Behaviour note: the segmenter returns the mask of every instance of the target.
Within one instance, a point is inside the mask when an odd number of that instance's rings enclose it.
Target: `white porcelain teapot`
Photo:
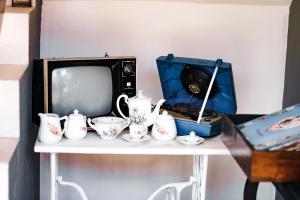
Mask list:
[[[125,116],[120,109],[120,105],[119,105],[121,98],[124,98],[126,103],[128,104],[129,110],[129,117],[131,124],[142,124],[148,127],[149,126],[153,124],[159,114],[160,106],[166,101],[163,99],[159,100],[157,103],[155,108],[153,112],[151,112],[152,105],[151,102],[151,98],[145,97],[142,90],[138,90],[135,97],[129,98],[128,97],[128,96],[124,94],[119,96],[117,100],[117,107],[118,111],[123,118],[127,119],[129,118]]]
[[[77,140],[82,139],[87,135],[87,131],[86,116],[83,115],[79,113],[80,112],[76,109],[75,109],[72,114],[69,115],[67,122],[65,126],[66,126],[65,136],[69,139],[73,139]]]
[[[47,143],[49,144],[54,143],[58,143],[61,139],[66,127],[66,121],[65,123],[63,131],[61,129],[60,120],[67,120],[67,116],[66,116],[59,118],[60,117],[56,114],[49,113],[47,114],[40,113],[38,114],[40,117],[41,121],[39,129],[38,136],[39,140],[43,143]]]

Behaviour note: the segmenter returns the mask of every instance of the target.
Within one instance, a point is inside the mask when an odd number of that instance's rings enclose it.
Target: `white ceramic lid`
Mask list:
[[[200,139],[200,137],[198,137],[194,131],[192,131],[188,134],[190,135],[188,135],[184,138],[188,141],[196,141]]]
[[[69,119],[77,119],[81,120],[84,119],[85,121],[86,117],[84,115],[80,114],[78,110],[76,109],[75,109],[72,114],[69,115]]]
[[[161,115],[158,116],[158,120],[172,120],[175,118],[171,115],[167,113],[169,112],[166,111],[163,111]]]
[[[180,143],[187,145],[196,145],[200,144],[204,142],[204,139],[201,137],[197,136],[195,132],[191,131],[193,132],[190,132],[190,134],[185,136],[179,136],[176,138],[176,142],[177,141]]]
[[[128,100],[132,100],[137,101],[135,100],[144,101],[150,101],[151,103],[151,98],[147,97],[142,94],[145,93],[141,90],[139,90],[136,92],[136,96],[133,97]]]

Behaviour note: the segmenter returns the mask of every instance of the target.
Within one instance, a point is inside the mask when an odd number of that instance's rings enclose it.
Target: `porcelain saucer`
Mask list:
[[[192,140],[190,135],[185,135],[187,136],[178,136],[176,139],[176,141],[182,144],[189,145],[197,145],[202,143],[206,140],[204,138],[197,136],[191,136],[193,137]]]
[[[130,136],[130,134],[125,134],[121,136],[121,138],[128,142],[145,142],[149,140],[151,138],[150,135],[146,135],[139,139],[135,139]]]

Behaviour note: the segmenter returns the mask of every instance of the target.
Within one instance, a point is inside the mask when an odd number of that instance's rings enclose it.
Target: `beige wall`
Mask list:
[[[268,113],[281,108],[282,101],[289,8],[290,1],[281,1],[278,6],[278,1],[268,1],[267,5],[259,5],[258,1],[252,1],[257,5],[239,4],[235,1],[222,1],[217,4],[201,3],[197,1],[80,1],[73,0],[66,1],[49,0],[44,1],[42,19],[41,57],[103,56],[106,51],[111,55],[135,55],[138,60],[138,88],[144,89],[147,95],[159,99],[162,95],[158,78],[155,60],[158,56],[165,55],[171,52],[178,56],[182,56],[212,59],[221,58],[233,64],[233,68],[239,113]],[[102,198],[116,200],[125,196],[132,200],[139,200],[144,199],[156,188],[169,181],[184,180],[188,178],[191,167],[190,159],[179,157],[175,159],[171,157],[156,158],[108,156],[65,156],[61,157],[60,173],[68,180],[75,180],[82,184],[90,195],[90,200]],[[230,157],[211,157],[209,163],[209,170],[207,194],[207,199],[212,200],[242,199],[242,191],[245,177]],[[42,157],[41,166],[41,199],[48,199],[48,175],[47,171],[48,161],[47,157]],[[61,190],[61,199],[77,199],[65,188]],[[270,188],[261,193],[261,199],[272,199],[272,193]]]

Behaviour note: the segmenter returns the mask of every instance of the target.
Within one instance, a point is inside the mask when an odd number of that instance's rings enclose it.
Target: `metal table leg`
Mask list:
[[[57,167],[58,162],[56,153],[52,153],[50,154],[51,180],[51,200],[57,200],[57,188],[58,184],[62,185],[63,186],[67,186],[71,187],[76,190],[79,194],[82,200],[88,200],[87,196],[85,192],[81,186],[73,182],[67,182],[63,181],[61,176],[58,176]]]
[[[195,155],[193,158],[193,175],[196,179],[196,183],[193,185],[192,200],[205,200],[206,184],[207,175],[208,159],[208,155]]]
[[[256,200],[257,192],[259,183],[257,182],[251,182],[247,179],[245,184],[244,191],[244,200]]]
[[[50,156],[51,178],[51,200],[57,200],[57,183],[56,179],[57,175],[57,154],[55,153],[51,153]]]

